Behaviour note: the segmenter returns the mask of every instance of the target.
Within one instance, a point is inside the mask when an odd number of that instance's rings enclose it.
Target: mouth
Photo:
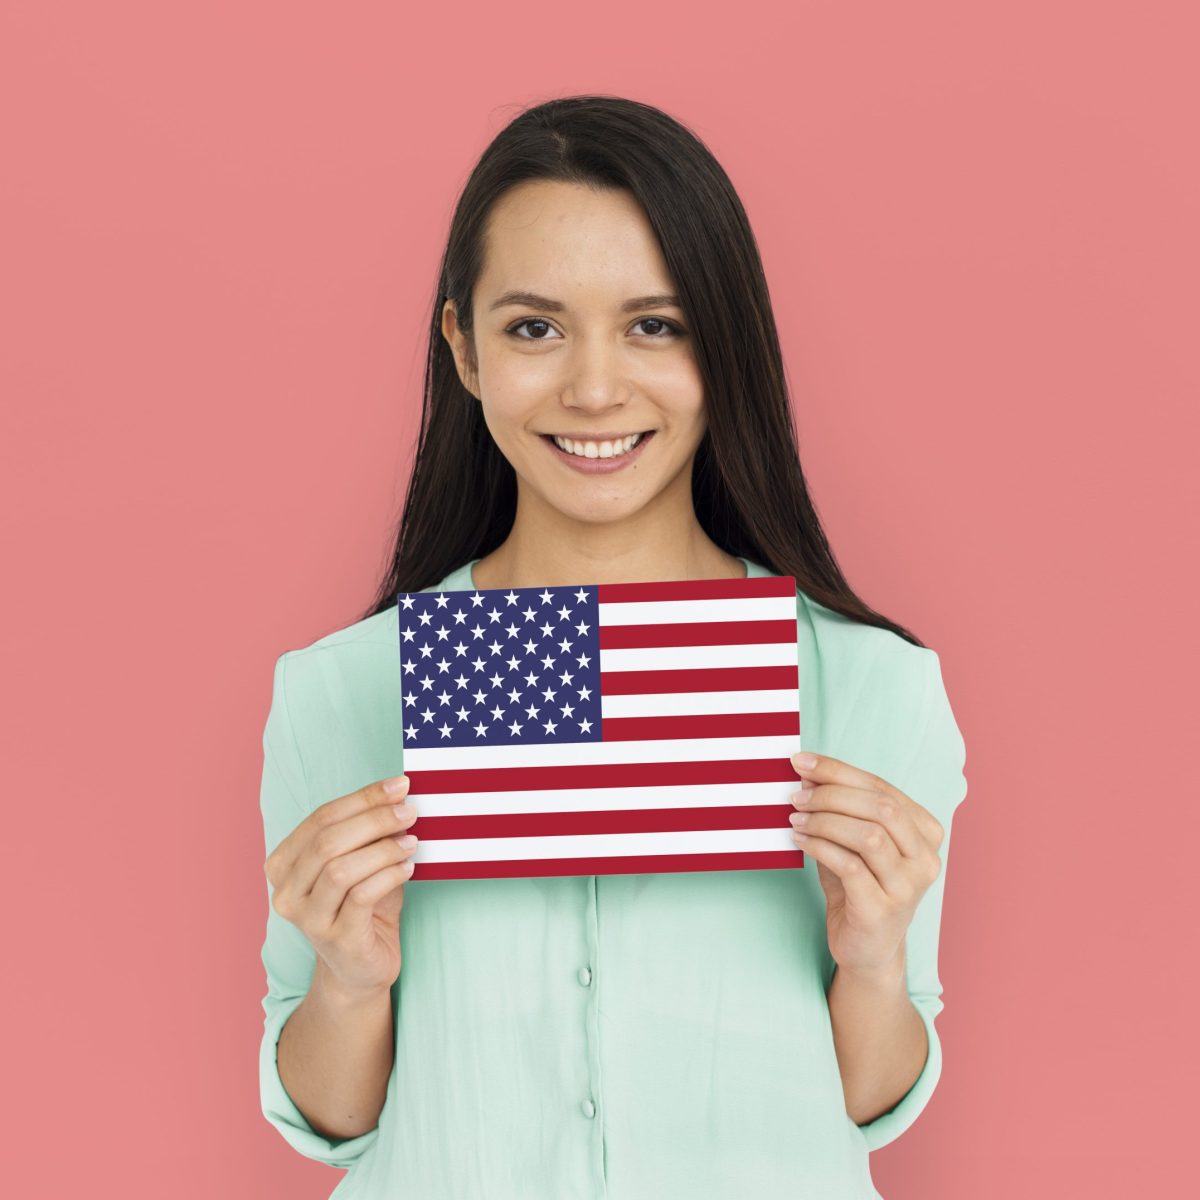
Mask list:
[[[620,469],[636,461],[655,434],[655,429],[621,436],[586,440],[552,434],[539,434],[541,438],[559,459],[576,470],[586,473],[604,473]]]

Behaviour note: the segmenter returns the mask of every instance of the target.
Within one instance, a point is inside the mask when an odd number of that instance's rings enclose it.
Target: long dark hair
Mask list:
[[[754,560],[778,574],[795,576],[798,588],[819,604],[859,622],[887,628],[917,646],[925,645],[914,634],[868,607],[851,589],[837,564],[810,498],[798,455],[776,326],[758,248],[743,207],[725,171],[695,134],[659,109],[630,99],[604,95],[581,95],[551,100],[521,112],[489,144],[463,188],[452,219],[430,323],[420,430],[391,561],[366,618],[395,605],[397,592],[429,588],[471,559],[483,558],[506,539],[516,514],[516,475],[491,438],[477,400],[463,385],[441,327],[443,303],[451,297],[473,361],[473,292],[483,264],[485,223],[492,207],[512,186],[532,180],[552,180],[629,191],[643,208],[659,242],[692,334],[706,401],[707,430],[695,454],[692,479],[695,514],[709,537],[729,554]]]

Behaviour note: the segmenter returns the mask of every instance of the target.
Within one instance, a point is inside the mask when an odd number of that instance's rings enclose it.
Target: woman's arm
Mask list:
[[[835,968],[828,999],[834,1039],[848,1115],[860,1126],[893,1109],[912,1087],[920,1075],[929,1051],[925,1024],[909,996],[903,954],[892,969],[878,976]]]
[[[376,1128],[385,1099],[394,1056],[393,1014],[389,987],[370,994],[344,994],[326,970],[323,961],[317,957],[311,989],[284,1025],[278,1042],[277,1063],[282,1084],[315,1133],[331,1140],[350,1139]]]

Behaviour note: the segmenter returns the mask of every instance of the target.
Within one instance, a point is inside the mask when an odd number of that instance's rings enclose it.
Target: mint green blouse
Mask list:
[[[401,922],[403,967],[392,989],[396,1037],[395,1060],[378,1126],[358,1137],[333,1141],[313,1131],[282,1085],[276,1063],[277,1037],[310,986],[315,953],[300,931],[268,908],[262,959],[267,974],[259,1081],[263,1114],[298,1153],[347,1171],[330,1195],[345,1200],[737,1200],[747,1196],[820,1200],[880,1200],[869,1170],[869,1152],[899,1137],[924,1109],[939,1079],[942,1058],[934,1020],[942,1008],[937,951],[952,813],[966,794],[964,742],[948,702],[937,653],[835,613],[797,592],[802,745],[882,776],[931,811],[945,827],[942,874],[921,900],[907,936],[907,983],[928,1034],[927,1062],[909,1092],[887,1113],[859,1127],[846,1113],[826,994],[835,968],[826,940],[825,903],[814,858],[792,869],[409,882]],[[397,613],[394,607],[278,657],[265,732],[261,808],[268,854],[315,806],[403,770]],[[430,590],[474,590],[471,561]],[[750,575],[775,574],[745,559]]]

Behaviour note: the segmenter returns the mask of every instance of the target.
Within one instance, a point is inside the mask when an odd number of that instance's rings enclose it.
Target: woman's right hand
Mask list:
[[[401,967],[399,928],[405,883],[412,874],[415,843],[406,847],[400,840],[418,816],[406,800],[409,782],[404,776],[401,789],[394,793],[385,792],[381,780],[315,808],[270,854],[263,868],[272,887],[273,910],[304,932],[329,974],[343,991],[353,994],[377,992],[394,984]]]

